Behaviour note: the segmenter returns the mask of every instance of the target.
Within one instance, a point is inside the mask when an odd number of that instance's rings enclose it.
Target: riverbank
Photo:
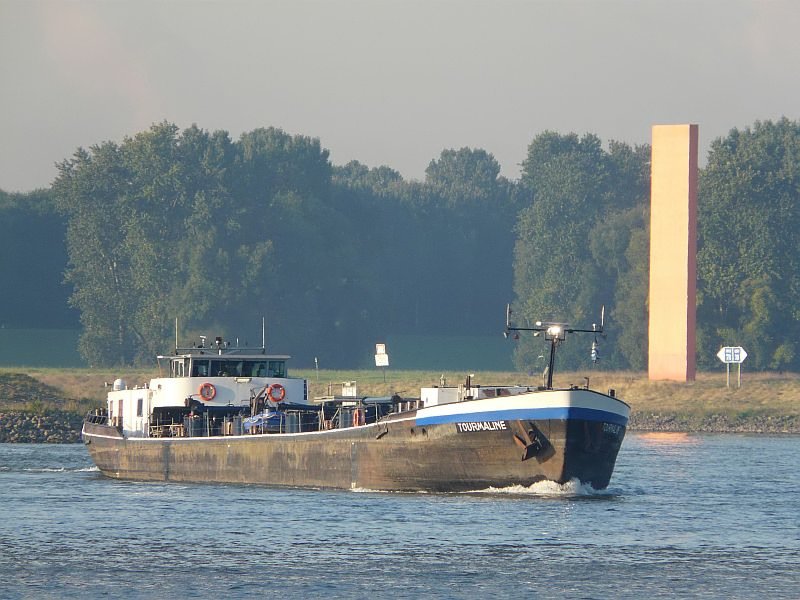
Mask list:
[[[721,433],[783,434],[800,434],[800,417],[796,415],[778,415],[738,416],[732,417],[722,414],[702,415],[658,414],[649,414],[633,411],[628,426],[628,431],[651,432]]]
[[[0,412],[0,443],[74,443],[79,442],[83,416],[74,412],[51,410],[44,413],[35,413],[24,411],[6,411]]]
[[[604,390],[614,388],[617,395],[632,406],[629,431],[779,434],[800,434],[800,377],[796,374],[746,374],[741,387],[727,387],[725,373],[702,373],[692,383],[650,382],[643,373],[611,372],[589,372],[591,388]],[[131,383],[146,381],[158,373],[150,370],[104,371],[84,369],[2,369],[0,373],[0,442],[24,442],[71,443],[79,441],[82,417],[89,409],[103,405],[108,383],[121,376]],[[381,371],[309,371],[297,370],[294,375],[308,378],[311,397],[338,391],[343,381],[356,382],[359,395],[379,396],[397,394],[406,397],[417,397],[421,386],[437,385],[443,376],[450,384],[463,380],[464,373],[405,372],[387,372],[385,382]],[[515,373],[476,373],[473,380],[488,385],[514,382],[526,385],[536,385],[536,379]],[[586,373],[563,373],[556,377],[555,386],[584,385]]]
[[[7,372],[0,372],[0,443],[74,443],[80,441],[80,433],[83,417],[89,406],[94,404],[93,400],[87,399],[83,401],[68,397],[59,388],[45,383],[26,373]]]

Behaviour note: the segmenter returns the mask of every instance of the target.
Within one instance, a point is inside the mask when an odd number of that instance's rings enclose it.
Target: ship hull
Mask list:
[[[398,414],[374,424],[341,429],[290,434],[266,434],[188,438],[124,438],[113,426],[84,423],[83,438],[95,463],[104,475],[120,479],[195,482],[216,482],[300,487],[413,491],[465,491],[518,485],[527,486],[545,479],[559,483],[578,480],[600,490],[608,486],[627,425],[627,405],[603,394],[581,390],[529,394],[524,397],[472,401]],[[601,408],[586,408],[596,405],[599,397]]]

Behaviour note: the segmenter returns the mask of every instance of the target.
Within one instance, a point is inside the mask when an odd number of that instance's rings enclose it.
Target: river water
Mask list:
[[[166,597],[235,598],[266,594],[292,598],[467,598],[491,596],[502,598],[657,598],[693,597],[730,598],[798,598],[800,589],[800,436],[627,434],[610,488],[601,492],[577,485],[538,484],[532,487],[461,494],[405,494],[358,491],[289,490],[250,486],[119,482],[103,477],[92,465],[83,445],[0,445],[0,598],[161,598]]]

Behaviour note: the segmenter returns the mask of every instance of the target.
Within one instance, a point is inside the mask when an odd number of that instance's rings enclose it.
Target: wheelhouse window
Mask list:
[[[179,377],[185,377],[188,372],[189,359],[173,359],[170,363],[170,376],[174,378]]]
[[[269,361],[268,376],[273,377],[278,377],[283,378],[286,374],[285,365],[285,361]]]
[[[240,360],[233,361],[228,361],[227,366],[226,364],[228,375],[235,377],[240,377],[244,375],[243,369],[244,361]]]
[[[284,360],[244,360],[243,359],[193,359],[190,374],[194,377],[271,377],[282,378],[286,377],[286,365]]]
[[[267,361],[250,361],[244,361],[243,370],[243,375],[250,377],[267,377]]]
[[[225,377],[229,376],[228,369],[228,364],[226,361],[218,360],[212,360],[211,363],[210,377]]]
[[[194,359],[192,367],[192,377],[205,377],[209,376],[209,360],[200,360]]]

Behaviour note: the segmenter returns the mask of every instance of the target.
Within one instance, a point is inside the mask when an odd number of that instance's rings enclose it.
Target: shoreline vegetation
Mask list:
[[[731,387],[726,387],[726,372],[699,373],[694,383],[649,382],[646,373],[587,371],[557,374],[554,379],[554,387],[584,386],[588,377],[591,388],[604,391],[611,389],[631,406],[632,412],[628,430],[642,432],[792,434],[800,434],[800,373],[743,373],[741,388],[737,387],[736,373],[731,373]],[[0,372],[0,443],[79,443],[82,418],[87,411],[104,405],[107,387],[120,376],[132,387],[158,375],[157,369],[145,370],[2,368]],[[311,397],[340,393],[343,381],[356,382],[359,396],[382,396],[395,394],[409,398],[419,397],[419,387],[438,385],[443,377],[449,386],[465,381],[466,373],[422,371],[363,370],[343,371],[298,369],[292,375],[308,378]],[[475,372],[473,382],[485,386],[515,384],[536,386],[541,383],[540,377],[515,373]]]

